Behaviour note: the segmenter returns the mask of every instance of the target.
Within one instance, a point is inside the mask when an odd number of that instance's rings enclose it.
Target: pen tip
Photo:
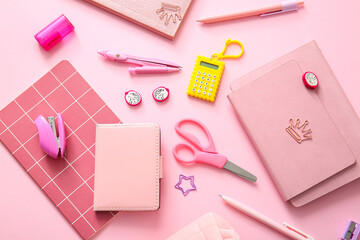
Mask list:
[[[221,194],[217,194],[220,195],[218,196],[222,198],[222,195]]]
[[[106,53],[105,55],[106,51],[102,50],[96,52],[102,56],[106,57]]]

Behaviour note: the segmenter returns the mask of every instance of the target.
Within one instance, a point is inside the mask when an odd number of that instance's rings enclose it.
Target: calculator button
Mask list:
[[[214,87],[214,85],[212,84],[210,84],[210,87]]]
[[[209,88],[210,93],[212,90],[212,88]]]
[[[206,94],[206,91],[203,91],[203,94]]]
[[[195,87],[198,85],[196,84],[192,85]]]
[[[203,73],[204,77],[206,74],[204,71]]]
[[[199,78],[201,76],[197,75],[196,78]]]
[[[211,74],[208,74],[208,77],[211,77]]]
[[[199,85],[198,88],[202,88],[202,85]]]
[[[198,79],[195,79],[196,84],[198,81]]]
[[[202,72],[198,71],[197,73],[200,74]]]
[[[203,80],[206,78],[202,77],[200,78]]]
[[[209,81],[211,79],[207,78],[206,81]]]
[[[208,96],[211,96],[211,93],[209,91]]]
[[[196,92],[201,93],[201,91],[199,90]]]
[[[192,91],[195,91],[197,89],[193,88]]]
[[[215,80],[212,80],[212,83],[215,83]]]
[[[205,82],[205,85],[208,85],[208,82]]]
[[[203,84],[203,81],[200,81],[200,84]]]
[[[214,80],[216,77],[216,75],[213,75]]]
[[[207,90],[207,87],[204,87],[204,90]]]

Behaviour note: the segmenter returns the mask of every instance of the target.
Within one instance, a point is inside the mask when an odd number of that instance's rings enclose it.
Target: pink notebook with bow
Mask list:
[[[285,201],[289,201],[295,206],[301,206],[355,179],[360,177],[360,167],[356,159],[360,159],[360,122],[357,116],[328,65],[316,43],[313,41],[278,59],[233,82],[231,86],[232,91],[228,97],[236,112],[238,117],[249,135],[281,195]],[[319,85],[314,91],[308,88],[303,84],[302,75],[308,71],[314,72],[319,79]]]

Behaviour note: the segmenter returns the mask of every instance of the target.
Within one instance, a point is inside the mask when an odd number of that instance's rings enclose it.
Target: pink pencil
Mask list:
[[[233,13],[224,15],[205,18],[197,20],[197,22],[207,23],[211,23],[230,20],[241,18],[243,18],[253,16],[265,16],[280,13],[288,12],[297,10],[297,8],[303,5],[305,1],[301,0],[297,1],[298,0],[289,0],[281,2],[281,3],[270,6],[257,9],[254,9],[241,12],[237,13]]]

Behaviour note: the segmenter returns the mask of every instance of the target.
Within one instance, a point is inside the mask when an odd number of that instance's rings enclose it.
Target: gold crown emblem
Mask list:
[[[290,126],[285,129],[288,134],[292,137],[300,144],[302,141],[312,139],[311,133],[312,133],[311,129],[306,129],[306,128],[309,123],[306,119],[305,122],[301,124],[299,119],[297,119],[295,125],[294,124],[293,119],[291,119],[289,120]]]

